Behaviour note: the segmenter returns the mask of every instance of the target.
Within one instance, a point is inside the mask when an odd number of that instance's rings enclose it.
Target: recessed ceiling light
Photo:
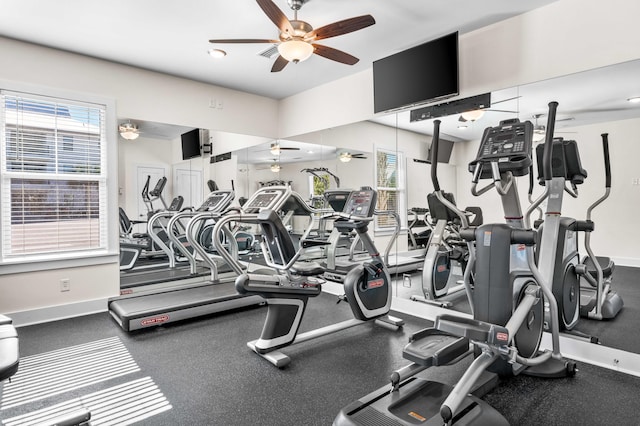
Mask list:
[[[640,103],[640,96],[635,96],[637,97],[632,97],[627,99],[629,102],[634,103]]]
[[[209,51],[208,49],[208,54],[212,57],[217,59],[225,57],[227,53],[223,50],[219,49],[210,49]]]

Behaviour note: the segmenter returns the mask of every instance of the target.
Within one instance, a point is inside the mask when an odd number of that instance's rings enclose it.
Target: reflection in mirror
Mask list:
[[[482,208],[485,222],[501,222],[505,220],[496,194],[473,198],[470,192],[470,176],[466,165],[475,157],[483,130],[487,127],[496,125],[502,120],[512,118],[531,121],[534,126],[534,140],[539,141],[543,138],[546,121],[547,104],[551,101],[559,102],[555,136],[576,140],[580,151],[582,165],[588,172],[588,178],[580,187],[577,199],[565,197],[562,215],[584,220],[588,207],[604,193],[604,175],[601,133],[609,133],[613,181],[610,197],[592,213],[597,226],[592,237],[592,245],[596,254],[611,256],[616,263],[613,289],[621,293],[625,307],[615,319],[603,322],[582,318],[575,327],[586,334],[598,336],[604,345],[636,353],[640,353],[640,338],[628,338],[637,335],[630,328],[640,319],[630,307],[640,303],[629,288],[635,283],[633,277],[640,262],[635,244],[640,236],[640,229],[625,224],[633,223],[632,213],[640,208],[640,200],[636,197],[630,197],[637,179],[637,166],[632,159],[640,156],[640,147],[633,143],[640,129],[640,105],[627,101],[640,94],[640,83],[637,78],[640,72],[640,61],[633,61],[513,88],[492,92],[492,104],[482,117],[463,122],[460,115],[442,117],[442,133],[456,142],[450,166],[453,170],[449,179],[441,174],[442,166],[438,170],[441,177],[452,189],[460,206],[478,205]],[[408,111],[375,120],[426,135],[431,135],[433,120],[410,123]],[[416,187],[422,187],[427,176],[409,167],[408,194]],[[526,196],[527,178],[519,178],[520,201],[525,208],[530,204]],[[579,235],[581,257],[587,252],[582,246],[583,236]],[[536,184],[534,197],[543,190]],[[430,166],[421,164],[427,174]]]

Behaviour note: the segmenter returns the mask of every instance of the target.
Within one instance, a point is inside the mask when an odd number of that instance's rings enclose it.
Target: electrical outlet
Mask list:
[[[70,279],[68,278],[63,278],[65,279],[60,279],[60,290],[61,292],[65,292],[70,291]]]

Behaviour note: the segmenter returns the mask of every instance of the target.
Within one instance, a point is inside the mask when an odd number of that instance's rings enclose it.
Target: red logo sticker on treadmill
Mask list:
[[[524,244],[518,244],[517,249],[515,250],[519,251],[523,251],[526,250],[526,245]]]
[[[436,269],[438,270],[436,271],[440,273],[446,271],[447,269],[447,265],[438,265]]]
[[[120,295],[125,295],[132,294],[133,292],[133,290],[129,289],[125,290],[121,290],[120,292]]]
[[[500,332],[499,331],[496,335],[496,339],[499,341],[507,342],[508,340],[508,333]]]
[[[149,318],[142,320],[140,324],[143,326],[158,324],[163,323],[169,320],[169,316],[167,315],[163,315],[155,317]]]
[[[376,279],[374,280],[368,281],[368,288],[378,288],[383,286],[384,285],[384,281],[381,277],[380,279]]]

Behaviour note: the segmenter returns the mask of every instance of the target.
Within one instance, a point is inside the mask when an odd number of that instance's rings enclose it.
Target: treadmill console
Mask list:
[[[259,190],[244,204],[243,209],[244,212],[250,214],[256,214],[265,209],[275,209],[279,203],[280,204],[284,194],[285,194],[285,190],[281,188],[271,187],[266,187]]]
[[[362,188],[362,189],[353,191],[350,193],[342,211],[352,216],[367,217],[372,217],[375,210],[377,199],[377,195],[376,191],[370,188]]]
[[[481,168],[480,179],[492,178],[491,168],[489,163],[496,162],[501,173],[511,172],[516,176],[522,176],[528,174],[529,168],[532,163],[531,152],[532,154],[533,126],[530,121],[521,122],[517,119],[501,121],[499,126],[486,128],[483,135],[476,159],[469,164],[469,171],[474,172],[478,164]]]
[[[229,206],[233,199],[233,193],[230,191],[214,191],[209,194],[205,200],[197,210],[199,212],[221,212]]]

